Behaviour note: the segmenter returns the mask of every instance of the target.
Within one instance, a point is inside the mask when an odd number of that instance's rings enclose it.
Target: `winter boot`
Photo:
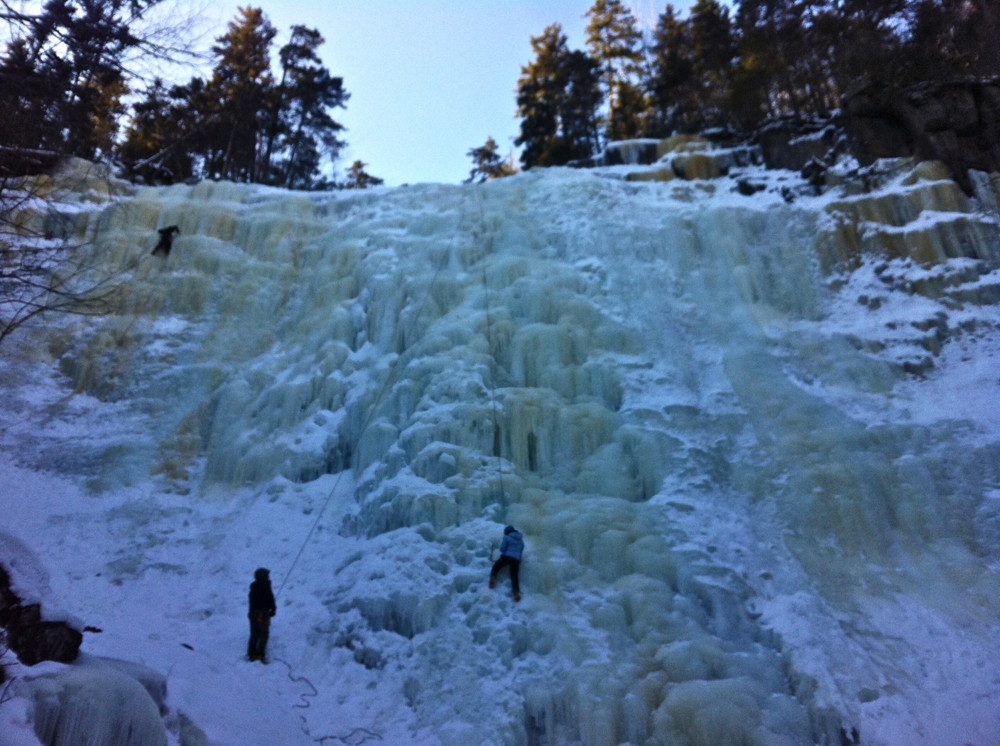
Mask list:
[[[521,598],[520,592],[516,592],[513,594],[513,598],[514,602],[520,602]]]
[[[489,580],[489,587],[490,589],[494,589],[496,585],[497,580],[495,576],[491,576]]]

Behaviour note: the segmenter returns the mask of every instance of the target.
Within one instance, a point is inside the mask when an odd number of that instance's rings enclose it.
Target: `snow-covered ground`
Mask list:
[[[100,267],[129,266],[118,314],[90,319],[55,319],[23,329],[0,346],[0,529],[28,549],[39,596],[102,632],[85,635],[84,652],[142,663],[167,677],[171,744],[614,744],[699,746],[863,743],[867,745],[1000,744],[1000,230],[933,167],[884,164],[817,197],[795,174],[749,167],[710,181],[628,181],[641,167],[539,170],[479,186],[422,185],[349,194],[306,195],[227,184],[169,187],[71,207]],[[257,566],[270,567],[279,604],[266,666],[246,662],[246,589]],[[20,666],[7,654],[12,699],[0,704],[0,745],[33,743],[29,680],[62,665]],[[514,605],[506,576],[493,592],[486,585],[492,555],[508,522],[525,532],[524,600]],[[168,260],[147,256],[159,227],[181,228]],[[765,187],[751,197],[739,193],[739,178]]]

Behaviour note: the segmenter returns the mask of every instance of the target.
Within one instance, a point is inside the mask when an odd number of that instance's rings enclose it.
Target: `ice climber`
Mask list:
[[[500,548],[500,557],[494,564],[490,573],[489,588],[494,588],[497,581],[497,576],[502,568],[509,566],[513,592],[514,601],[519,602],[521,598],[519,586],[519,567],[524,545],[522,534],[509,524],[504,530],[504,536]]]
[[[249,606],[250,634],[248,646],[248,657],[250,661],[256,661],[267,662],[265,656],[271,619],[276,613],[276,605],[269,578],[269,570],[265,568],[258,568],[254,574],[255,581],[250,585],[249,594]]]
[[[152,250],[152,255],[156,256],[161,255],[165,257],[169,256],[171,250],[174,237],[180,233],[178,226],[174,225],[159,230],[160,239],[158,245]]]

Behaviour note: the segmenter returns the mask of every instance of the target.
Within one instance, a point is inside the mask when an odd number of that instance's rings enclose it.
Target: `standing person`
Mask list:
[[[489,585],[491,589],[495,587],[499,571],[505,566],[509,566],[513,592],[514,601],[519,602],[521,598],[519,586],[519,567],[524,547],[523,535],[509,524],[504,530],[504,536],[500,548],[500,557],[493,565],[490,576]]]
[[[250,634],[248,646],[248,657],[251,662],[259,660],[263,663],[267,663],[265,656],[271,619],[276,613],[276,605],[269,578],[269,570],[265,568],[258,568],[254,574],[255,581],[250,585],[249,594],[249,606]]]

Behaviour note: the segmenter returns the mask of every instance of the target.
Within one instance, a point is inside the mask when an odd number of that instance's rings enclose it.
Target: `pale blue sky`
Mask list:
[[[318,28],[327,40],[320,53],[332,73],[343,76],[351,97],[346,110],[338,110],[336,117],[349,129],[345,136],[349,144],[338,165],[341,169],[357,158],[369,164],[367,170],[392,185],[432,181],[456,183],[467,176],[471,163],[466,153],[493,135],[506,153],[518,131],[514,98],[519,69],[532,58],[529,37],[540,33],[550,22],[561,22],[574,49],[584,47],[584,14],[594,0],[259,0],[250,4],[261,6],[281,33],[277,43],[285,43],[290,25],[298,23]],[[667,3],[638,0],[630,5],[648,23]],[[210,15],[218,17],[220,30],[235,13],[237,3],[213,3]],[[691,3],[681,0],[673,5],[685,8]]]

